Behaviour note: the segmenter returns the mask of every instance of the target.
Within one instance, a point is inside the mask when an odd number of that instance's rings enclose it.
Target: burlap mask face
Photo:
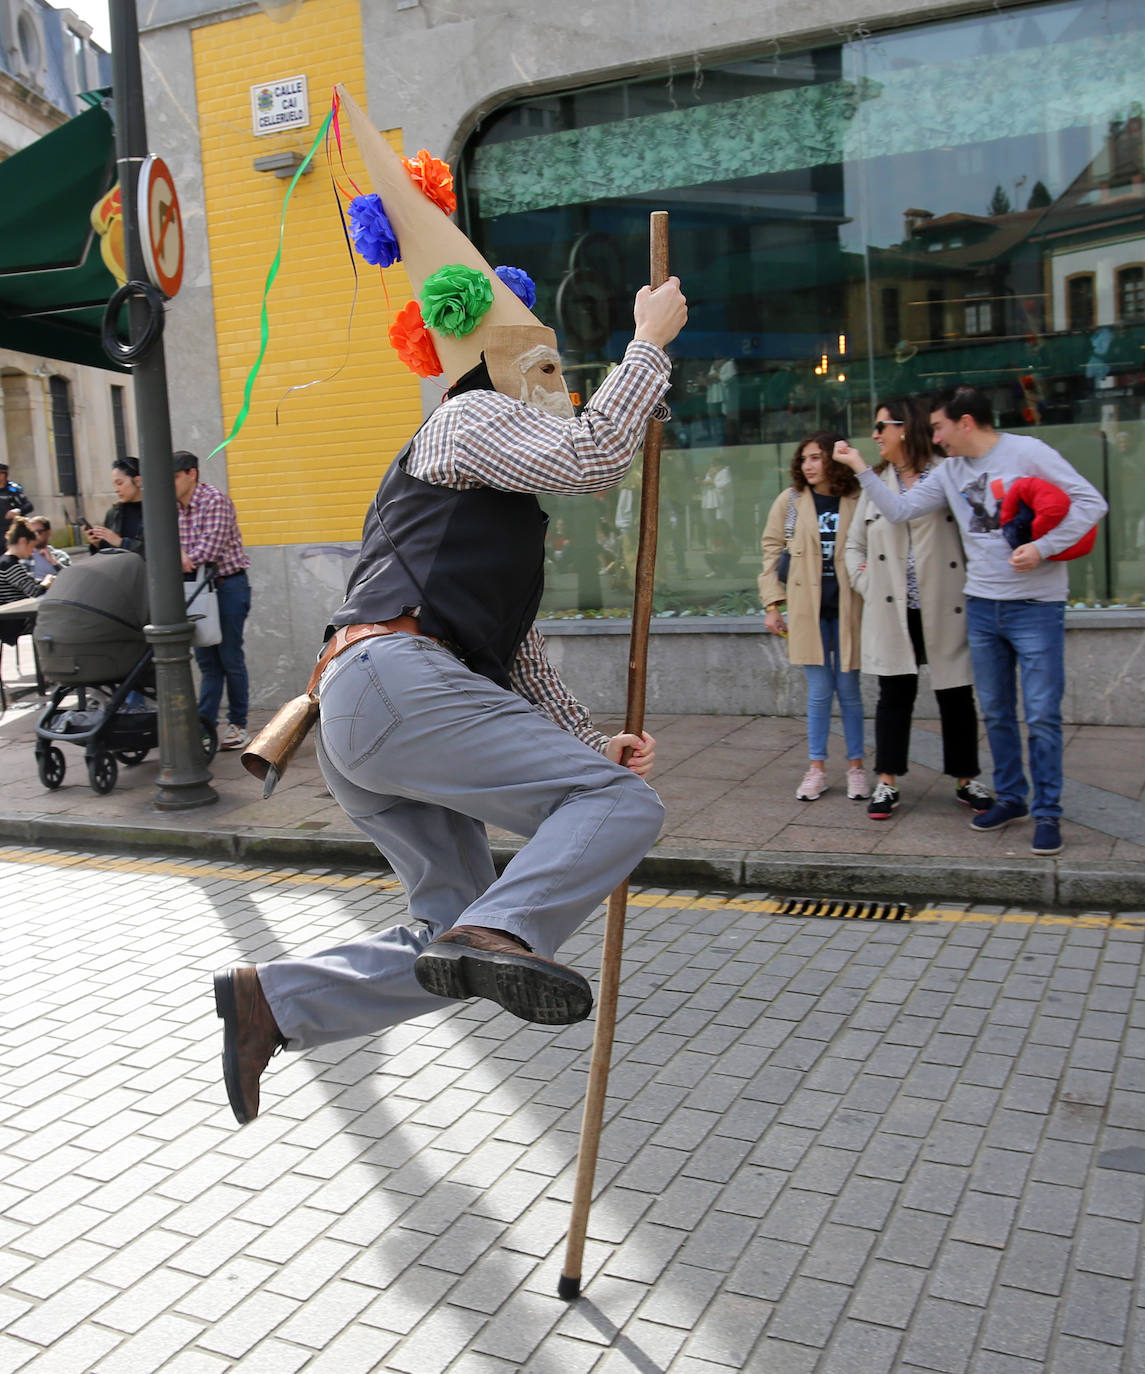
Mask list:
[[[494,325],[489,327],[484,349],[485,362],[495,389],[505,395],[560,417],[570,418],[575,414],[563,377],[554,331],[541,325]]]

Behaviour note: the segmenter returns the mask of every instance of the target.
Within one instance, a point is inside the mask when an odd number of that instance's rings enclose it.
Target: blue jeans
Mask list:
[[[1002,601],[969,596],[966,600],[969,643],[972,655],[975,683],[994,762],[994,788],[998,802],[1025,805],[1028,793],[1017,714],[1016,667],[1020,669],[1023,707],[1026,720],[1030,771],[1033,785],[1032,815],[1039,819],[1059,819],[1063,772],[1061,704],[1064,687],[1064,602]]]
[[[824,657],[824,665],[804,665],[807,687],[808,754],[812,761],[826,761],[828,754],[828,739],[832,697],[838,695],[848,759],[861,759],[864,752],[864,724],[859,671],[842,671],[839,666],[839,623],[837,619],[822,619],[820,625]]]
[[[244,624],[251,606],[251,590],[246,572],[242,571],[218,581],[217,593],[222,641],[218,645],[205,648],[196,647],[194,653],[201,675],[198,710],[201,717],[213,724],[217,721],[225,681],[228,703],[228,721],[242,728],[247,724],[249,696],[249,682],[243,647]]]

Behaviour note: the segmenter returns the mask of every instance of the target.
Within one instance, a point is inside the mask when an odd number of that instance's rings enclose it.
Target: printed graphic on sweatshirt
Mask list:
[[[960,494],[969,505],[972,512],[967,529],[969,534],[982,534],[994,532],[999,529],[999,519],[998,514],[999,504],[995,500],[992,512],[987,506],[989,474],[982,473],[961,489]]]

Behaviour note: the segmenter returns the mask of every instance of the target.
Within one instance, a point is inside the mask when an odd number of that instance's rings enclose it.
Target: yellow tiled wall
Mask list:
[[[384,470],[422,419],[418,381],[397,359],[385,336],[392,313],[410,299],[409,283],[400,264],[385,273],[388,305],[378,271],[356,258],[360,286],[351,324],[354,281],[324,151],[317,152],[312,172],[299,179],[287,211],[282,264],[269,298],[270,340],[243,431],[226,452],[229,487],[248,546],[358,539],[365,508]],[[263,284],[277,245],[283,200],[289,180],[254,171],[253,159],[286,149],[307,152],[324,118],[335,81],[341,81],[365,105],[359,0],[309,0],[289,23],[276,24],[260,12],[195,29],[193,39],[208,233],[224,420],[228,433],[241,404],[245,380],[259,349],[259,312]],[[256,138],[251,131],[250,86],[305,73],[309,80],[310,127]],[[342,139],[348,173],[365,192],[370,189],[347,129]],[[338,376],[282,399],[287,389],[336,372]],[[330,139],[336,175],[349,187]],[[400,130],[387,135],[401,152]]]

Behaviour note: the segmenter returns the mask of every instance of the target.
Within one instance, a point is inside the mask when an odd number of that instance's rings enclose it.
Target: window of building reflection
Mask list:
[[[672,266],[690,295],[690,326],[673,347],[672,419],[664,436],[657,606],[660,613],[754,612],[762,520],[785,480],[796,442],[816,429],[840,429],[872,458],[871,425],[876,398],[970,382],[989,392],[1000,428],[1038,433],[1106,493],[1112,509],[1092,556],[1070,564],[1071,598],[1090,604],[1141,604],[1145,591],[1145,136],[1140,72],[1145,66],[1145,10],[1133,0],[1071,0],[929,24],[799,52],[770,51],[718,66],[530,98],[493,113],[466,145],[461,168],[467,228],[492,262],[524,266],[539,284],[538,313],[558,329],[571,389],[588,399],[619,358],[631,329],[631,296],[647,275],[648,211],[670,210]],[[639,507],[639,463],[620,488],[591,500],[552,500],[548,612],[628,611]]]

